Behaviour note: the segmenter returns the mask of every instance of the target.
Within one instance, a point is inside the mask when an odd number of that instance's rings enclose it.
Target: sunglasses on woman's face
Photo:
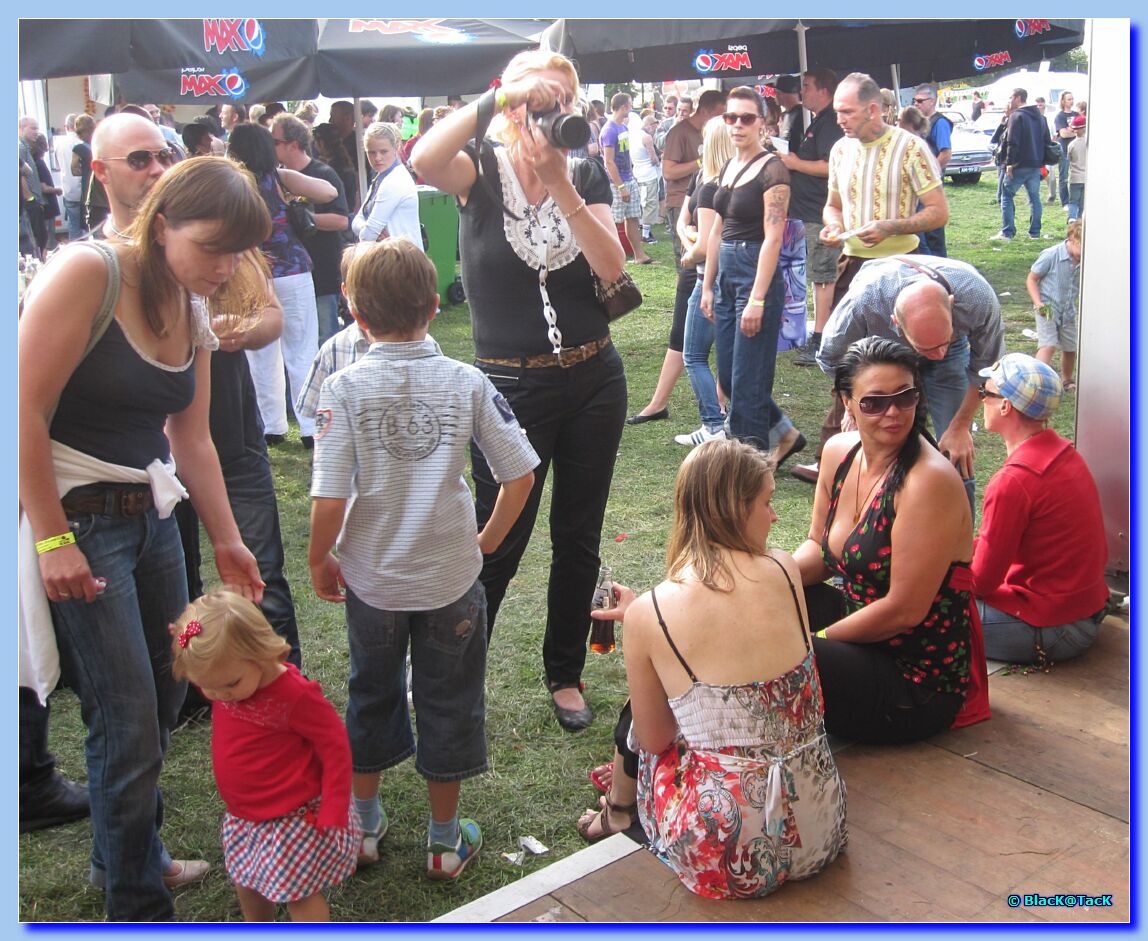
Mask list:
[[[858,407],[862,414],[872,416],[885,414],[889,406],[893,405],[898,411],[904,411],[915,407],[919,401],[920,393],[917,388],[909,388],[897,393],[884,395],[869,395],[861,397],[857,401]]]
[[[104,160],[125,160],[130,169],[141,172],[149,167],[153,159],[165,168],[170,167],[174,160],[174,153],[169,147],[156,151],[142,150],[134,151],[123,157],[105,157]]]
[[[727,112],[722,115],[724,122],[731,127],[739,122],[744,126],[749,126],[753,124],[758,120],[760,116],[752,113],[733,113]]]

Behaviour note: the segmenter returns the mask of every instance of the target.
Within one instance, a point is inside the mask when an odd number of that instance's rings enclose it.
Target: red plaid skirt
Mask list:
[[[249,821],[226,813],[222,825],[222,842],[227,873],[235,884],[254,891],[273,902],[284,903],[300,900],[339,884],[354,872],[362,835],[357,812],[350,806],[348,827],[319,830],[313,823],[320,804],[317,797],[292,814],[262,822]]]

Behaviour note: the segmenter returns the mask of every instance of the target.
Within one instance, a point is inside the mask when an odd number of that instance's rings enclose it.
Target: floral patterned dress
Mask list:
[[[970,681],[971,572],[967,564],[954,562],[950,566],[926,617],[922,622],[899,634],[874,644],[893,658],[905,679],[936,692],[966,692]],[[895,518],[894,493],[888,491],[888,475],[876,492],[853,530],[846,539],[840,560],[829,549],[829,536],[845,481],[860,447],[859,442],[843,460],[835,475],[822,543],[823,558],[830,571],[842,577],[847,615],[887,595],[891,580],[892,529]]]
[[[696,895],[717,899],[758,897],[771,893],[788,880],[810,877],[828,865],[846,845],[846,793],[825,735],[821,690],[806,625],[800,621],[808,650],[800,664],[774,679],[732,687],[701,683],[675,647],[653,595],[657,617],[668,642],[693,682],[691,688],[668,702],[680,729],[679,739],[659,755],[641,752],[638,782],[639,815],[652,849]]]

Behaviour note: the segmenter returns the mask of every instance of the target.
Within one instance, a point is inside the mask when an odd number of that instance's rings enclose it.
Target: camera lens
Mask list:
[[[538,127],[546,136],[550,143],[556,147],[567,149],[576,149],[585,146],[590,138],[590,125],[582,116],[571,114],[563,114],[556,109],[547,113],[534,115],[534,119]]]

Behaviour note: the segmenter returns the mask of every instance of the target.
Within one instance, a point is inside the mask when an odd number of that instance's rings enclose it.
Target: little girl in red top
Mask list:
[[[225,867],[235,885],[242,912],[246,921],[273,920],[277,903],[285,903],[293,921],[327,921],[331,915],[323,893],[353,874],[362,833],[351,803],[351,755],[344,724],[317,684],[303,677],[295,666],[284,662],[291,648],[273,630],[256,606],[233,591],[211,592],[192,603],[173,627],[173,675],[194,682],[212,702],[212,760],[217,787],[227,809],[222,828]]]

